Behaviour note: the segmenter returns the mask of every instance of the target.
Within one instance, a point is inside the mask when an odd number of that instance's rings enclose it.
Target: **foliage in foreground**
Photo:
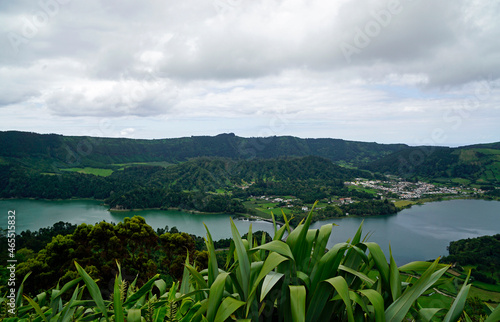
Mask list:
[[[266,243],[264,234],[261,241],[254,240],[251,228],[244,240],[231,220],[231,226],[233,238],[226,267],[221,270],[217,265],[215,250],[210,233],[207,228],[206,246],[209,252],[209,264],[207,269],[199,271],[186,260],[182,282],[173,284],[168,290],[165,282],[156,275],[140,288],[136,288],[136,280],[130,284],[122,278],[120,266],[114,284],[114,291],[111,300],[105,300],[96,283],[79,264],[75,265],[80,276],[64,285],[42,293],[33,298],[22,296],[22,286],[17,296],[18,317],[4,319],[4,321],[222,321],[230,320],[255,321],[397,321],[409,320],[428,321],[435,319],[446,321],[471,320],[462,312],[470,286],[466,281],[450,307],[422,307],[419,299],[444,281],[442,277],[449,267],[435,262],[414,262],[397,268],[391,254],[388,261],[378,245],[361,239],[362,233],[361,226],[351,241],[334,245],[330,250],[325,249],[334,224],[323,225],[320,229],[309,229],[312,213],[292,232],[287,222],[278,230],[276,226],[273,240]],[[492,310],[486,322],[497,321],[500,317],[500,306],[496,310]],[[287,229],[289,234],[285,241],[281,241]]]

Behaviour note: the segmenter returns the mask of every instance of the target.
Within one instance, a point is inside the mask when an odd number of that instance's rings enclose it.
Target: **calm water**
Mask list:
[[[318,228],[323,224],[333,222],[339,226],[334,228],[328,246],[351,239],[364,219],[363,232],[371,234],[370,241],[377,242],[387,255],[390,243],[394,257],[399,265],[415,260],[427,260],[448,254],[446,248],[450,241],[467,238],[500,233],[500,202],[479,200],[454,200],[426,204],[406,209],[396,215],[365,218],[347,218],[313,223],[312,228]],[[93,224],[103,220],[116,223],[134,215],[142,215],[153,229],[176,226],[179,230],[201,236],[206,235],[203,222],[208,226],[214,239],[227,238],[231,237],[229,219],[230,215],[225,214],[215,215],[202,215],[173,211],[148,210],[144,211],[111,213],[97,201],[49,201],[27,200],[0,200],[0,210],[4,215],[0,227],[6,227],[7,210],[16,210],[16,229],[18,233],[24,230],[37,230],[42,227],[47,227],[58,221],[70,222],[75,224],[86,223]],[[262,230],[273,233],[272,224],[264,221],[252,221],[253,231]],[[242,235],[248,230],[249,221],[237,220],[235,222]]]
[[[369,241],[377,242],[388,257],[390,244],[393,255],[398,265],[407,263],[416,260],[427,260],[448,255],[447,247],[451,241],[487,235],[500,234],[500,202],[496,201],[474,200],[452,200],[450,201],[434,202],[406,209],[395,215],[368,218],[364,218],[363,230],[364,234],[371,233]],[[326,222],[334,222],[340,226],[334,227],[329,243],[329,247],[336,243],[341,242],[353,237],[363,218],[348,218],[339,220],[330,220],[314,224],[312,228],[318,228]]]

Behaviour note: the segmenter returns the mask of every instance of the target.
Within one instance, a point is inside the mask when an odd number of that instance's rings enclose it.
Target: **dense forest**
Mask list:
[[[0,198],[43,198],[48,199],[93,198],[103,200],[113,209],[177,208],[207,212],[242,213],[246,211],[241,201],[249,196],[266,194],[275,195],[293,195],[307,203],[334,195],[357,196],[361,198],[374,198],[362,192],[349,190],[344,187],[344,181],[353,179],[358,176],[373,177],[371,173],[360,170],[343,168],[324,158],[311,156],[268,160],[235,160],[220,158],[197,158],[181,163],[165,167],[146,165],[135,165],[115,171],[110,176],[99,176],[74,172],[63,172],[59,174],[43,174],[9,165],[0,165]],[[230,193],[215,193],[219,190]]]
[[[478,185],[497,185],[500,181],[500,143],[482,144],[453,148],[430,146],[421,146],[411,147],[404,144],[382,144],[331,139],[304,139],[288,136],[257,138],[242,138],[231,133],[214,136],[198,136],[170,139],[144,140],[113,138],[79,137],[12,131],[0,132],[0,165],[10,165],[24,170],[50,174],[59,173],[63,170],[78,167],[89,167],[116,170],[123,164],[160,162],[172,164],[179,164],[195,158],[206,157],[216,157],[234,160],[273,160],[286,157],[318,156],[339,164],[353,166],[373,172],[398,175],[406,178],[443,179],[461,178]],[[7,179],[0,174],[0,182]]]
[[[500,234],[492,236],[485,236],[474,238],[469,238],[451,242],[448,247],[449,255],[442,259],[443,262],[455,264],[462,266],[470,266],[475,267],[471,275],[478,281],[493,284],[500,284],[500,273],[499,269],[500,265]]]
[[[36,168],[48,172],[53,172],[55,168],[59,168],[79,166],[102,167],[119,163],[165,161],[175,163],[186,161],[191,158],[207,156],[212,157],[216,156],[238,160],[263,159],[272,159],[281,157],[302,156],[310,155],[323,157],[335,161],[342,161],[352,163],[365,163],[408,147],[403,144],[383,144],[349,141],[338,139],[302,139],[290,136],[259,138],[244,138],[229,134],[221,134],[213,137],[205,136],[196,136],[172,139],[144,140],[114,138],[74,137],[51,134],[44,135],[33,133],[13,131],[0,132],[0,157],[7,160],[17,160],[28,166],[32,165]]]
[[[401,150],[369,163],[362,168],[382,173],[388,173],[408,178],[419,178],[443,180],[457,178],[465,179],[469,182],[486,186],[500,184],[500,143],[492,143],[455,148],[428,146],[413,147]]]
[[[202,238],[178,231],[175,227],[154,231],[145,221],[142,217],[135,216],[117,224],[102,222],[92,225],[87,224],[73,225],[61,222],[55,224],[51,227],[41,229],[37,232],[22,232],[16,239],[18,265],[17,266],[17,278],[21,279],[30,271],[37,273],[32,275],[25,291],[30,294],[49,288],[59,282],[64,283],[74,278],[77,274],[74,264],[75,260],[86,269],[92,277],[101,280],[100,286],[105,292],[110,287],[106,283],[115,277],[117,260],[126,268],[121,272],[131,280],[139,276],[138,282],[142,284],[157,273],[161,274],[166,281],[173,281],[181,278],[184,264],[188,254],[197,267],[206,267],[207,255],[203,250],[204,243]],[[6,263],[8,251],[4,248],[7,244],[5,234],[0,234],[1,261]],[[3,287],[8,284],[2,283]]]

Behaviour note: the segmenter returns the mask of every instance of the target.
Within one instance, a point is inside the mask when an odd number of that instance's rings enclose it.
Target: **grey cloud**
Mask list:
[[[18,54],[9,49],[0,53],[0,104],[21,103],[32,98],[44,100],[51,114],[63,116],[118,116],[122,115],[153,116],[177,112],[184,107],[196,111],[201,107],[215,114],[219,110],[231,112],[235,115],[249,115],[254,111],[271,111],[278,104],[290,105],[292,110],[311,107],[312,111],[349,108],[361,103],[367,104],[358,83],[385,83],[388,75],[396,75],[393,79],[394,85],[419,86],[448,90],[487,77],[494,80],[500,77],[500,53],[498,16],[500,4],[464,1],[400,1],[401,12],[392,15],[387,23],[379,22],[372,13],[387,12],[390,1],[374,0],[365,2],[364,9],[356,1],[345,1],[340,5],[332,1],[249,1],[227,2],[228,7],[217,8],[212,1],[150,1],[142,3],[130,0],[117,2],[90,0],[85,2],[71,1],[63,5],[35,35],[20,46]],[[22,36],[22,17],[44,9],[37,2],[25,1],[3,1],[0,7],[6,28],[1,37],[2,48],[10,48],[7,34],[12,31]],[[380,29],[358,53],[353,54],[349,64],[339,46],[343,41],[352,45],[358,28],[364,29],[370,23],[379,23]],[[243,92],[217,93],[229,85],[243,80]],[[403,78],[421,74],[414,83],[403,83]],[[352,90],[335,91],[352,82]],[[303,97],[288,95],[289,91],[306,93]],[[136,98],[131,98],[134,89],[143,93]],[[333,99],[329,91],[346,98]],[[266,85],[266,91],[258,86],[251,88],[257,83]],[[366,95],[372,99],[373,92],[366,90]]]

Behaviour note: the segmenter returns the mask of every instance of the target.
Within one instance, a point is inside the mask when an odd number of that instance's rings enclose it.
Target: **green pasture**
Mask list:
[[[107,169],[86,167],[84,168],[73,168],[61,169],[61,171],[74,172],[76,172],[86,174],[91,174],[93,175],[106,177],[112,174],[114,170],[108,169]]]
[[[174,163],[172,163],[164,161],[158,161],[154,162],[140,162],[124,163],[120,163],[112,164],[113,166],[117,166],[121,168],[118,170],[123,170],[123,169],[128,167],[140,165],[153,166],[158,166],[166,168],[167,167],[174,165]]]

